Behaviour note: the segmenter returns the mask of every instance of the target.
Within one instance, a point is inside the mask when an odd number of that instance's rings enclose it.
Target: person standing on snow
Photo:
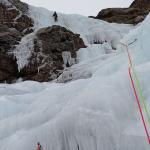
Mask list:
[[[37,149],[35,150],[43,150],[43,149],[40,143],[38,141],[37,145]]]
[[[58,21],[58,16],[56,12],[56,10],[53,15],[55,23],[56,22]]]

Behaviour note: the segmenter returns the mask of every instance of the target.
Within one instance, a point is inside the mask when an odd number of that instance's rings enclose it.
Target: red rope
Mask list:
[[[145,130],[148,140],[149,145],[150,143],[150,138],[147,127],[145,121],[144,116],[142,112],[142,107],[141,109],[140,103],[137,92],[136,91],[136,90],[133,79],[131,73],[131,71],[130,66],[128,72],[129,70],[129,74],[132,85],[134,92],[134,96],[135,94],[136,99],[139,109],[143,123]]]
[[[127,48],[126,49],[129,61],[129,62],[132,67],[132,60],[129,52],[128,45],[125,44],[121,42],[119,43]]]

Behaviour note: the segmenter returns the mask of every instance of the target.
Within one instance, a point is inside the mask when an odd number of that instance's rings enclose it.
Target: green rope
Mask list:
[[[133,66],[132,64],[131,67],[133,71],[134,76],[137,87],[138,92],[140,97],[140,100],[143,104],[144,109],[147,116],[147,118],[150,125],[150,117],[149,112],[147,108],[146,101],[143,95],[142,89],[140,85],[140,81],[139,80],[136,72],[134,67]]]
[[[131,57],[129,52],[128,45],[127,45],[123,43],[119,43],[124,46],[125,46],[126,50],[128,55],[129,63],[130,66],[133,71],[133,76],[135,80],[138,91],[140,97],[140,101],[142,104],[144,108],[148,121],[149,125],[150,123],[150,117],[149,112],[147,108],[146,101],[143,95],[142,89],[140,85],[140,82],[138,78],[137,74],[133,65]]]

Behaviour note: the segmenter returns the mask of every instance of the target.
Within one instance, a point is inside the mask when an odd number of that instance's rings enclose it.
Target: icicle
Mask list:
[[[72,57],[71,57],[71,53],[69,51],[64,51],[64,52],[62,52],[62,58],[63,58],[64,64],[66,68],[68,66],[68,67],[72,65]],[[69,65],[69,66],[68,66]]]

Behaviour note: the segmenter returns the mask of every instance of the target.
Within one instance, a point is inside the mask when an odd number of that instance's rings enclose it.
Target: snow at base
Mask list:
[[[80,49],[78,52],[77,57],[78,64],[74,65],[69,69],[65,71],[72,74],[69,76],[76,80],[66,83],[56,83],[52,82],[48,83],[41,83],[30,81],[22,82],[10,85],[4,84],[0,84],[0,150],[25,150],[30,149],[32,150],[36,148],[36,143],[40,142],[45,150],[77,150],[79,145],[80,150],[149,150],[149,146],[146,136],[132,89],[128,74],[128,59],[123,47],[119,45],[119,40],[117,51],[112,50],[113,47],[108,42],[98,45],[87,43],[88,47],[85,49]],[[130,50],[136,70],[140,79],[143,91],[147,104],[150,109],[150,88],[149,84],[150,62],[149,48],[150,44],[149,40],[150,30],[149,26],[150,22],[150,14],[145,21],[136,30],[131,30],[129,34],[124,37],[121,41],[128,44],[137,39],[130,47]],[[84,40],[87,40],[85,35],[93,35],[93,30],[101,32],[103,33],[111,30],[116,35],[117,31],[123,35],[128,31],[125,25],[110,24],[96,20],[92,25],[93,20],[77,16],[79,20],[79,25],[72,19],[77,15],[68,16],[64,19],[73,18],[67,22],[73,31],[80,33]],[[39,22],[37,20],[37,26],[45,26],[51,24],[46,20]],[[39,14],[43,12],[36,12],[37,16],[41,21],[42,15],[49,17],[48,13]],[[103,38],[108,41],[112,34],[108,38],[101,36]],[[84,21],[88,21],[87,24],[83,25]],[[88,22],[91,25],[92,29],[88,26]],[[106,31],[102,31],[105,27]],[[64,79],[60,76],[60,80]],[[75,24],[72,26],[69,24]]]

